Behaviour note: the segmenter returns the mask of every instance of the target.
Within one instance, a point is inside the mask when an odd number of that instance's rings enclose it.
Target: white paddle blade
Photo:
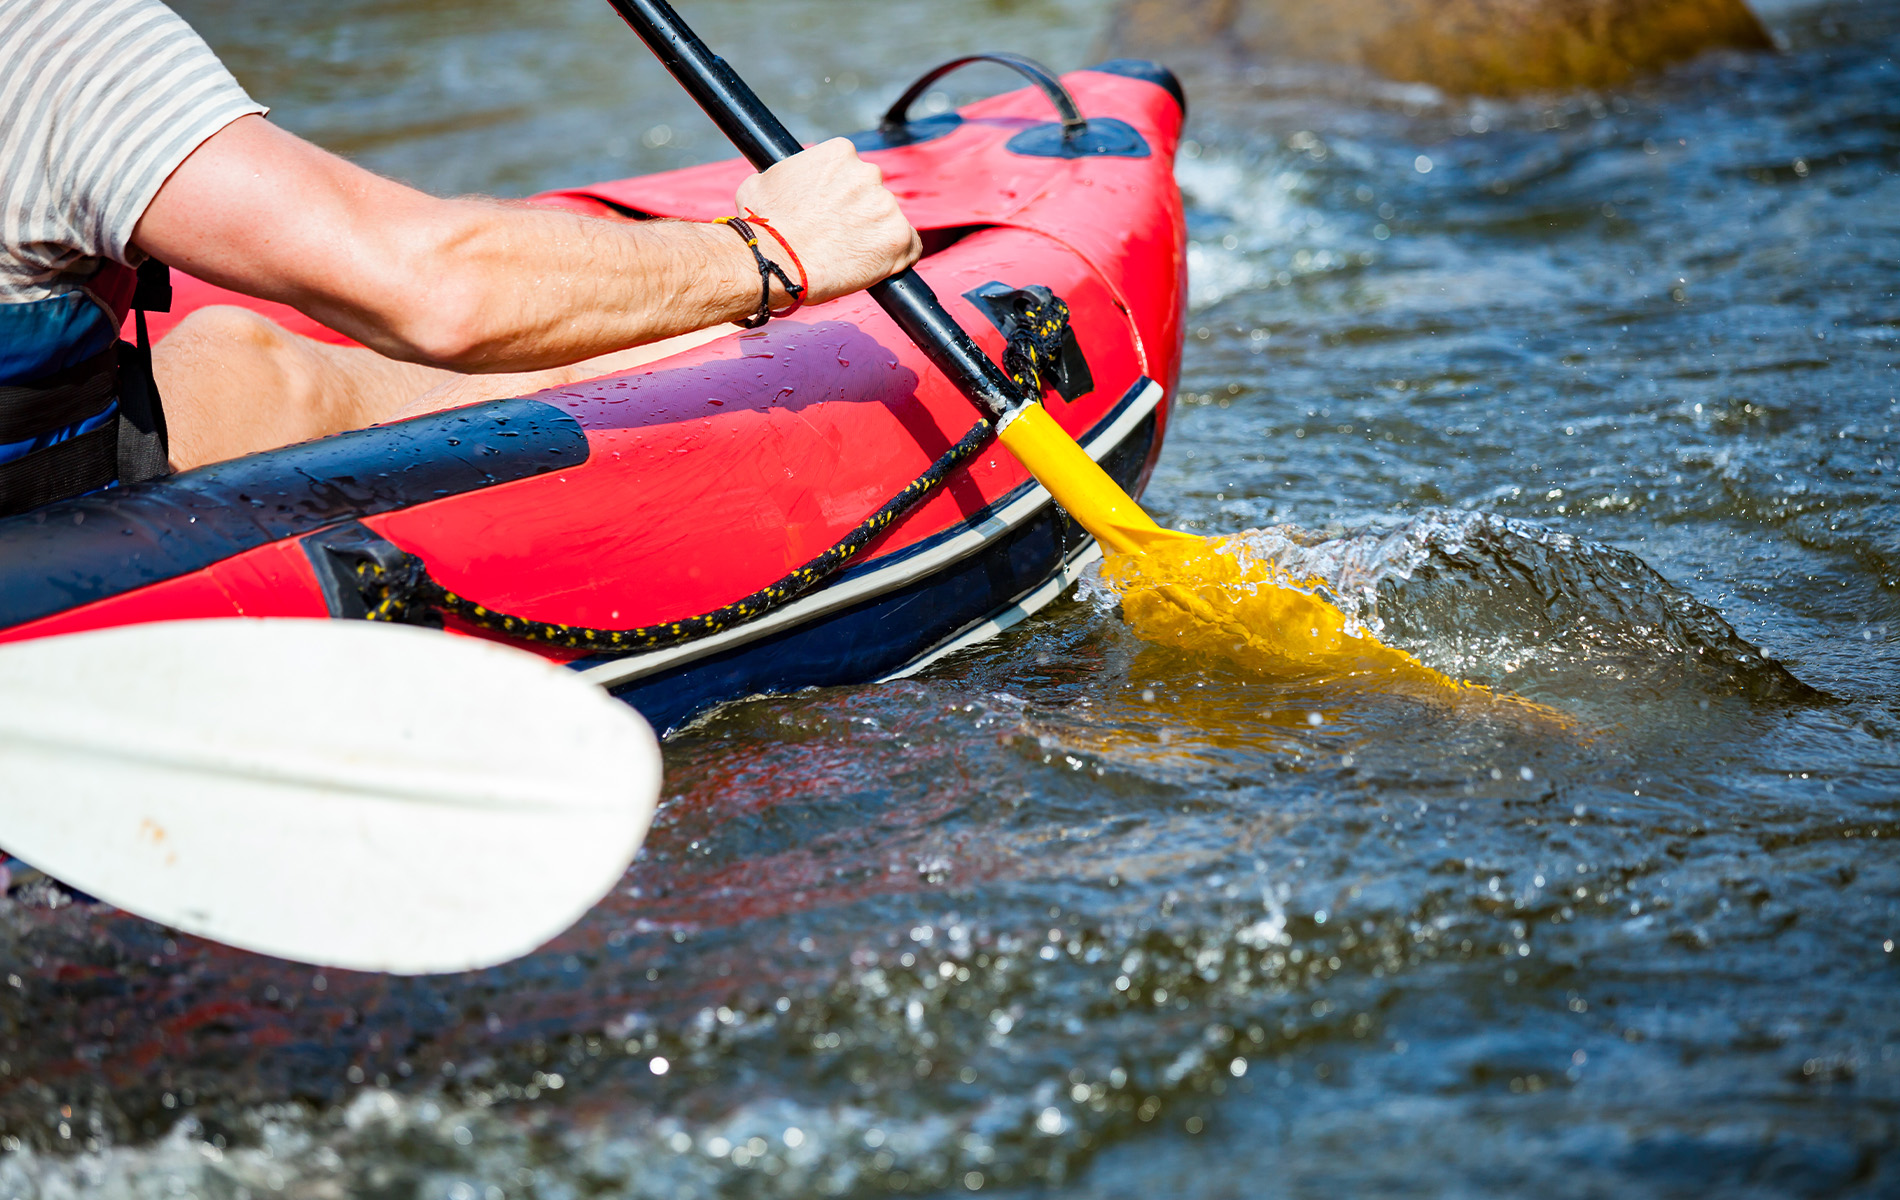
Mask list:
[[[315,964],[412,975],[487,967],[531,951],[572,924],[620,879],[645,834],[660,791],[660,748],[643,718],[570,672],[522,651],[417,628],[328,620],[242,619],[147,624],[0,646],[0,849],[122,909],[233,946]]]

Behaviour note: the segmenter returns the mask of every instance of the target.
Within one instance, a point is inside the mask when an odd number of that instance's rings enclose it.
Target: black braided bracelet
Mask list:
[[[795,302],[801,299],[804,289],[792,280],[781,267],[766,256],[760,248],[758,237],[748,222],[737,216],[726,216],[715,219],[715,223],[726,225],[739,234],[753,254],[758,267],[761,283],[761,298],[758,310],[754,316],[738,321],[742,327],[750,329],[762,326],[771,318],[770,297],[772,278],[776,278]]]

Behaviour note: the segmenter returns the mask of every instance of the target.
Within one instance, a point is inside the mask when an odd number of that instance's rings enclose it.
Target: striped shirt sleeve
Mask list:
[[[0,302],[33,300],[62,291],[61,281],[92,274],[101,258],[130,264],[132,232],[164,181],[202,142],[240,116],[268,111],[249,97],[201,38],[160,0],[0,0],[0,219]]]

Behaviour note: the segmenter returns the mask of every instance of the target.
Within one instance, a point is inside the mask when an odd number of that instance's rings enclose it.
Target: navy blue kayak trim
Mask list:
[[[1084,69],[1144,81],[1162,88],[1169,93],[1185,118],[1187,111],[1187,99],[1183,88],[1177,76],[1168,68],[1159,63],[1149,60],[1119,57]]]
[[[869,682],[897,672],[973,626],[1000,613],[1046,581],[1089,542],[1089,536],[1052,502],[1033,518],[984,544],[980,549],[919,580],[779,632],[609,689],[611,694],[635,707],[660,734],[670,733],[717,704],[749,696]],[[1124,489],[1135,487],[1158,432],[1156,414],[1150,412],[1099,462]],[[928,542],[866,565],[882,569],[903,557],[928,550]]]
[[[257,547],[334,524],[580,465],[589,457],[586,433],[572,416],[542,401],[518,398],[496,401],[329,437],[138,484],[103,491],[0,520],[0,628],[9,627],[197,571]]]

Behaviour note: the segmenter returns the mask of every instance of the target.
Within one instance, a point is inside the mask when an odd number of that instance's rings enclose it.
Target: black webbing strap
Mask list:
[[[146,312],[170,312],[172,297],[168,266],[150,258],[139,267],[134,303],[137,344],[119,343],[120,415],[117,440],[118,476],[121,483],[137,483],[169,474],[168,432],[152,366],[152,357],[146,322]]]
[[[115,356],[111,347],[76,365],[24,385],[0,385],[0,444],[22,441],[73,426],[108,409],[116,392]]]
[[[116,397],[119,372],[115,350],[110,347],[81,363],[28,384],[0,386],[0,442],[19,442],[64,430],[107,411]],[[61,499],[107,486],[117,478],[117,420],[109,420],[95,430],[40,448],[0,465],[0,515],[24,512]]]
[[[30,453],[0,467],[0,514],[20,513],[109,485],[113,480],[117,454],[117,422],[108,422],[99,428]]]

